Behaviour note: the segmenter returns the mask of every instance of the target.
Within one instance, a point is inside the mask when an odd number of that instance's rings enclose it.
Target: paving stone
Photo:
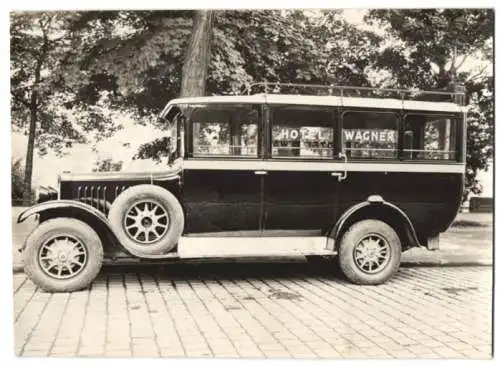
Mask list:
[[[15,353],[20,356],[83,357],[179,357],[328,359],[397,358],[438,358],[491,359],[491,267],[451,267],[435,268],[401,268],[392,281],[382,286],[366,287],[356,286],[334,277],[312,274],[284,277],[260,277],[258,269],[248,278],[226,274],[219,278],[217,274],[195,279],[189,274],[172,280],[167,273],[145,273],[138,276],[114,268],[101,274],[90,290],[67,294],[50,294],[35,290],[34,285],[21,274],[16,274],[14,290],[15,338]],[[459,289],[463,287],[467,293],[451,294],[442,289]],[[272,296],[277,293],[286,295]]]

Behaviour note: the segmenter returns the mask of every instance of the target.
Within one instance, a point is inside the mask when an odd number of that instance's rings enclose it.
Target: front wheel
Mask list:
[[[401,256],[401,244],[400,239],[396,232],[387,224],[379,220],[362,220],[352,225],[342,237],[339,248],[339,263],[342,271],[351,282],[364,285],[376,285],[386,282],[399,268]]]
[[[70,292],[84,289],[89,286],[98,274],[102,266],[103,258],[103,248],[99,236],[90,226],[79,220],[71,218],[54,218],[41,223],[27,238],[24,253],[24,270],[27,275],[37,286],[46,291],[53,292]]]

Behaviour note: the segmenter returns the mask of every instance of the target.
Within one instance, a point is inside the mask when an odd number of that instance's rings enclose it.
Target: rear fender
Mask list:
[[[340,218],[330,233],[329,237],[333,239],[333,249],[338,250],[339,241],[344,233],[351,224],[362,219],[379,219],[386,222],[394,228],[395,228],[403,242],[402,244],[407,247],[422,246],[418,238],[413,225],[411,221],[404,211],[395,205],[386,201],[379,195],[369,196],[367,200],[359,203],[349,208]]]

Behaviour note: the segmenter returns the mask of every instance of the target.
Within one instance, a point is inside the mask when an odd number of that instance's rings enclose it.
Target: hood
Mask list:
[[[130,181],[139,180],[143,181],[145,180],[158,181],[169,180],[177,177],[182,170],[180,162],[176,162],[170,166],[166,166],[164,170],[158,171],[123,172],[103,172],[81,173],[64,172],[59,175],[59,181],[63,182],[80,181],[78,182],[93,181],[110,181],[123,180]]]

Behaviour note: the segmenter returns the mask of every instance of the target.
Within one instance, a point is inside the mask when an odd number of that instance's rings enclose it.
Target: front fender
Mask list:
[[[27,218],[35,214],[45,213],[49,213],[52,211],[53,214],[60,217],[71,217],[82,220],[87,223],[96,230],[101,231],[105,232],[100,234],[107,234],[108,239],[111,239],[112,243],[117,245],[121,250],[135,257],[148,259],[155,258],[157,259],[161,256],[152,256],[139,253],[129,248],[124,247],[120,242],[113,228],[105,215],[97,209],[85,203],[72,200],[58,200],[54,201],[47,201],[31,207],[19,214],[17,221],[19,223],[23,222]],[[166,257],[172,256],[170,253],[163,256]]]
[[[106,217],[102,212],[95,208],[87,204],[78,201],[70,200],[56,200],[52,201],[48,201],[38,204],[27,209],[19,214],[17,219],[17,223],[21,223],[27,218],[32,215],[51,210],[62,209],[66,209],[75,210],[78,212],[84,212],[88,214],[92,214],[109,227],[108,221]]]
[[[355,214],[361,210],[370,207],[377,207],[373,205],[380,205],[386,209],[389,210],[401,220],[408,231],[407,234],[411,242],[420,247],[420,243],[413,225],[411,221],[404,211],[392,203],[385,201],[382,197],[377,195],[378,196],[371,196],[365,201],[359,203],[349,208],[340,218],[330,233],[330,237],[337,241],[339,235],[343,230],[347,221]]]

